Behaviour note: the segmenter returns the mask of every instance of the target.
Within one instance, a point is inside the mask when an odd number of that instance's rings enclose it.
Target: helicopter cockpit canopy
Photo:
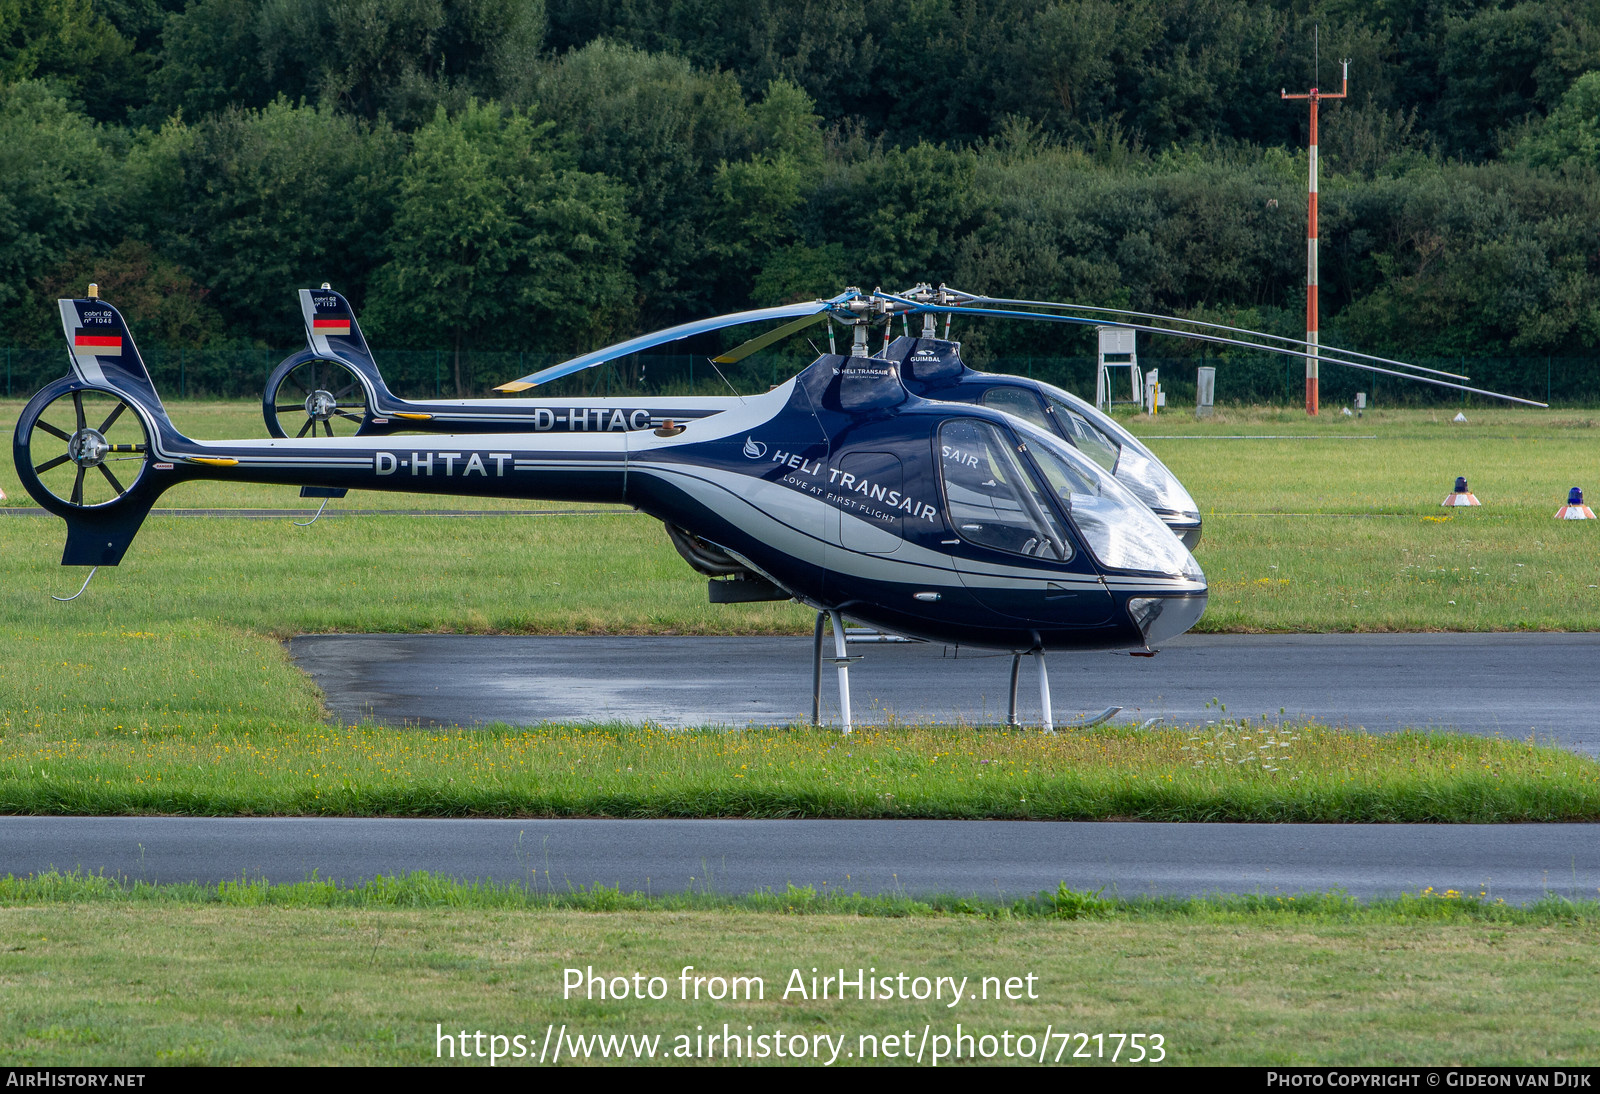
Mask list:
[[[982,403],[1018,417],[1052,435],[1060,434],[1087,457],[1112,474],[1144,503],[1168,521],[1199,523],[1199,509],[1184,486],[1142,443],[1118,423],[1078,397],[1041,381],[1034,383],[1045,404],[1042,408],[1032,390],[1018,386],[994,386],[984,393]],[[1188,547],[1196,546],[1196,539],[1184,538]]]
[[[1203,580],[1201,569],[1190,552],[1142,501],[1108,472],[1053,435],[1022,421],[1014,426],[1023,442],[1019,448],[995,423],[969,418],[950,418],[939,426],[940,466],[951,520],[961,537],[983,546],[1033,557],[1067,561],[1073,556],[1072,540],[1061,531],[1060,516],[1069,520],[1097,561],[1106,569],[1157,573]]]
[[[1064,509],[1098,561],[1107,568],[1179,575],[1202,581],[1202,570],[1190,551],[1158,517],[1118,479],[1051,434],[1024,426],[1019,432],[1032,435],[1026,438],[1055,498]]]

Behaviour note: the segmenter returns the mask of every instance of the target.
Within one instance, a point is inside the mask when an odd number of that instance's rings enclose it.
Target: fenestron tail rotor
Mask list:
[[[35,413],[18,422],[18,433],[29,453],[27,467],[40,486],[56,500],[75,508],[90,508],[110,504],[127,494],[142,478],[151,443],[142,419],[124,399],[105,391],[75,390],[59,395]]]
[[[341,362],[301,355],[282,362],[269,378],[265,391],[264,405],[268,430],[274,437],[353,436],[359,431],[368,413],[368,394],[365,386],[353,370]]]

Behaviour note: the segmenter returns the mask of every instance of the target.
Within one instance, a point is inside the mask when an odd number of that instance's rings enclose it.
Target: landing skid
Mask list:
[[[1111,706],[1094,715],[1086,715],[1082,718],[1066,724],[1063,728],[1075,729],[1088,728],[1099,725],[1108,721],[1122,710],[1121,706]]]
[[[861,660],[861,655],[848,655],[847,648],[848,633],[838,611],[818,611],[813,638],[812,725],[821,726],[821,704],[824,624],[831,619],[834,635],[835,655],[827,660],[836,666],[838,673],[839,701],[844,734],[853,732],[849,682],[849,665]],[[1055,732],[1047,668],[1042,647],[1030,651],[1037,661],[1042,712],[1042,730],[1047,733]],[[1021,726],[1017,714],[1017,693],[1022,651],[1013,652],[1009,693],[1008,726]],[[1121,712],[1121,706],[1111,706],[1098,713],[1064,723],[1062,728],[1077,729],[1100,725]],[[872,641],[893,641],[897,637],[869,631],[859,640]]]

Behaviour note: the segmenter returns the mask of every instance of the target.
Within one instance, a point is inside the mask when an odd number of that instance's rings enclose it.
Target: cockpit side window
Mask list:
[[[950,518],[959,535],[972,543],[1020,555],[1065,561],[1072,557],[1072,546],[1040,489],[1019,459],[1017,443],[992,423],[971,419],[950,419],[941,424],[938,433],[941,477]]]
[[[1061,433],[1077,448],[1107,471],[1114,472],[1120,453],[1120,445],[1066,403],[1056,398],[1047,396],[1051,414],[1059,424],[1059,428],[1050,431]]]

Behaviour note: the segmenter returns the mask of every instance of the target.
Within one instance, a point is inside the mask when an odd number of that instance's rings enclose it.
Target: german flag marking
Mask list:
[[[74,349],[76,353],[95,355],[108,355],[117,356],[122,354],[122,339],[119,335],[95,334],[79,331],[74,333]]]
[[[335,335],[350,336],[350,318],[315,318],[313,322],[313,333],[324,335]]]

